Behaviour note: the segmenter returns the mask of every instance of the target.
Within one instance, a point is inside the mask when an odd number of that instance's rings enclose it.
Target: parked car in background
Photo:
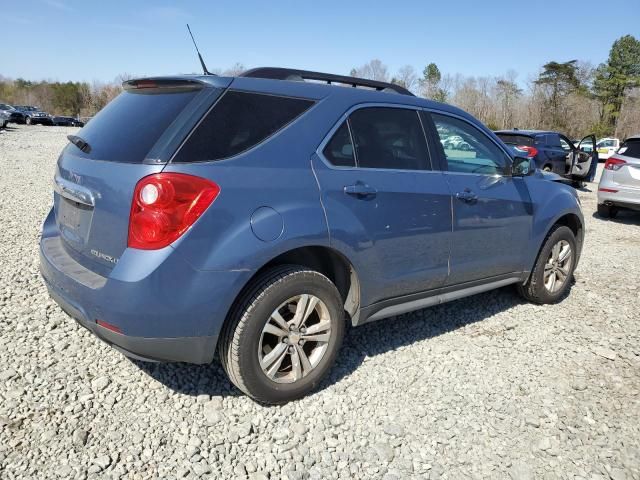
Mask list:
[[[25,117],[25,123],[28,125],[33,125],[37,124],[46,125],[54,125],[52,116],[37,107],[33,106],[16,106],[14,107],[23,113]]]
[[[620,140],[616,138],[603,138],[598,141],[596,145],[597,150],[598,154],[600,160],[606,160],[612,156],[620,147]]]
[[[0,110],[0,128],[6,128],[9,122],[10,116],[8,112],[4,110]]]
[[[606,218],[615,217],[620,209],[628,209],[640,211],[640,135],[635,135],[627,138],[617,152],[606,160],[598,188],[598,214]]]
[[[78,133],[60,155],[54,177],[54,204],[44,223],[40,243],[41,272],[52,298],[83,326],[124,353],[138,359],[210,363],[217,349],[225,372],[236,387],[261,402],[281,403],[303,396],[318,386],[333,364],[341,344],[347,319],[355,326],[512,284],[526,300],[542,304],[559,302],[568,293],[583,244],[584,222],[576,191],[533,168],[531,159],[512,156],[508,148],[478,120],[456,107],[416,97],[401,86],[363,79],[289,69],[259,68],[236,77],[180,76],[125,81],[124,91]]]
[[[76,118],[71,116],[53,116],[53,124],[57,126],[67,126],[80,127],[84,126],[84,123]]]
[[[24,124],[26,118],[23,113],[12,106],[4,103],[0,103],[0,110],[8,113],[9,124],[10,123]]]
[[[597,162],[597,152],[592,148],[595,143],[595,135],[589,135],[584,138],[575,146],[572,141],[560,133],[551,131],[524,130],[515,129],[511,130],[503,130],[494,132],[500,139],[511,148],[514,154],[525,155],[534,161],[536,168],[563,176],[577,184],[588,179],[591,165],[593,161]]]

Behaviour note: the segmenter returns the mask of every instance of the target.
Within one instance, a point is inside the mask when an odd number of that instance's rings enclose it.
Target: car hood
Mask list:
[[[572,180],[553,172],[549,172],[538,169],[537,168],[534,174],[541,178],[550,181],[555,182],[562,183],[570,185],[572,184]]]

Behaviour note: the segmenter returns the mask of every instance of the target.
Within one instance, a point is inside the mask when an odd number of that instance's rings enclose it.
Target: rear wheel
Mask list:
[[[555,226],[545,240],[533,270],[527,282],[523,285],[518,286],[519,293],[526,299],[534,303],[545,304],[559,302],[568,292],[572,282],[577,259],[577,245],[574,233],[567,226]]]
[[[618,213],[618,209],[615,207],[603,204],[598,204],[597,209],[598,214],[600,217],[607,218],[614,218],[616,217]]]
[[[552,168],[551,165],[546,165],[543,167],[543,171],[550,172],[552,172]]]
[[[267,271],[257,279],[241,298],[225,324],[220,340],[220,354],[222,365],[230,379],[239,389],[258,401],[273,404],[283,403],[303,396],[311,392],[327,374],[333,364],[342,341],[345,325],[344,313],[341,298],[334,284],[322,274],[299,266],[283,266]]]
[[[32,125],[32,119],[29,117],[27,117],[25,121],[26,125]]]

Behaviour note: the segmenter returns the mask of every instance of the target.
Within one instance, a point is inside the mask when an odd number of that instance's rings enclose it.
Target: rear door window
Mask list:
[[[411,170],[429,170],[431,166],[426,139],[418,116],[418,112],[410,109],[379,107],[361,108],[351,114],[349,120],[354,143],[356,160],[358,167],[365,168]]]
[[[85,126],[78,135],[91,146],[90,152],[85,153],[74,147],[74,154],[88,158],[109,161],[129,163],[142,163],[147,154],[177,116],[197,94],[199,90],[189,90],[173,91],[166,89],[126,90],[108,104],[92,119]]]
[[[286,126],[307,110],[315,103],[311,100],[237,91],[227,91],[220,99],[197,127],[174,158],[172,162],[198,162],[224,159],[241,153],[255,146]]]

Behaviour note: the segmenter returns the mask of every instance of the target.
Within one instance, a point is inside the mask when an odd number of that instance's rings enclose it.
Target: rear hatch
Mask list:
[[[131,80],[123,85],[126,89],[74,136],[70,136],[70,142],[59,157],[54,180],[54,207],[56,222],[65,250],[83,266],[106,276],[115,265],[127,246],[129,215],[135,186],[141,178],[161,171],[188,133],[229,83],[231,79],[161,79]]]

